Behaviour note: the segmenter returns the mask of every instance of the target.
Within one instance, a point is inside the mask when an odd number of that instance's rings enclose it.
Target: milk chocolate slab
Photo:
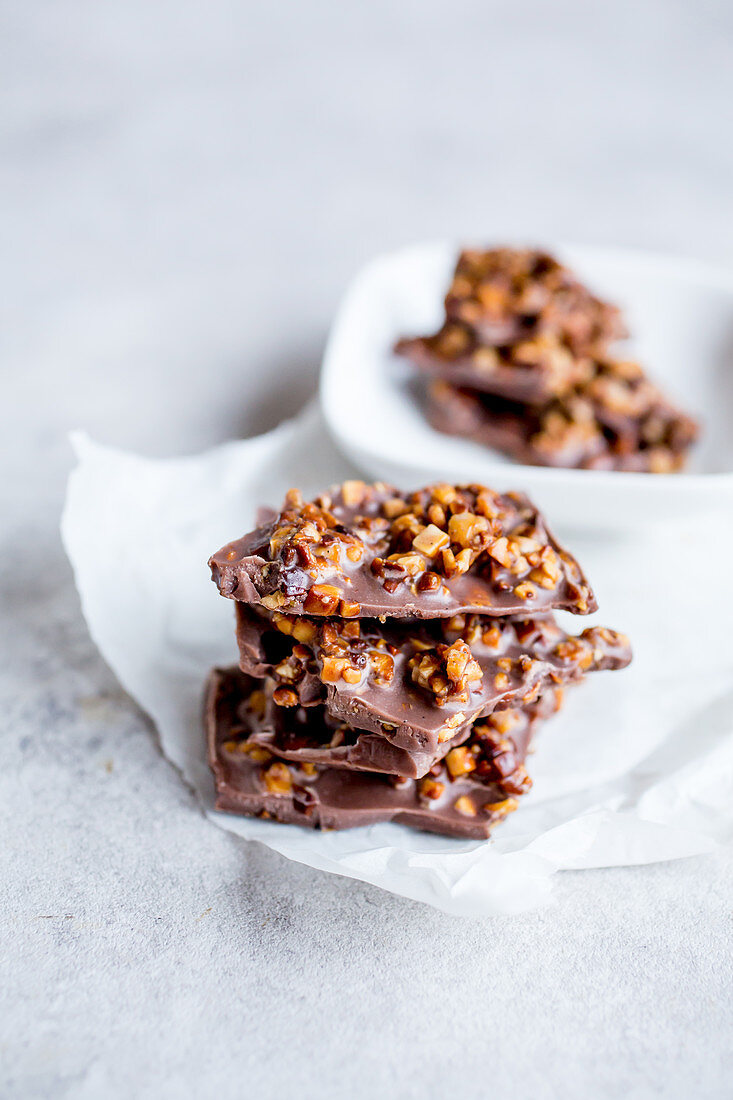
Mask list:
[[[241,669],[254,677],[270,676],[280,685],[273,698],[281,707],[324,705],[330,716],[352,728],[374,732],[409,753],[436,756],[445,742],[467,736],[473,722],[496,709],[531,702],[551,685],[580,679],[586,671],[624,667],[632,659],[627,638],[605,628],[592,627],[576,637],[566,634],[549,615],[525,619],[493,619],[473,615],[416,623],[371,620],[327,621],[274,614],[271,620],[240,604],[237,617]]]
[[[455,387],[441,380],[430,384],[427,395],[427,415],[434,428],[448,434],[469,438],[527,464],[568,468],[601,469],[634,472],[666,473],[681,469],[684,465],[689,447],[697,434],[697,424],[667,403],[653,404],[642,414],[623,414],[617,409],[602,405],[582,391],[539,407],[518,404],[465,388]]]
[[[433,336],[402,339],[395,344],[395,352],[407,358],[425,373],[455,384],[520,402],[542,403],[566,392],[589,378],[593,370],[593,360],[588,356],[578,356],[553,335],[539,336],[503,347],[486,345],[471,327],[461,322],[449,321]]]
[[[236,669],[214,669],[207,685],[205,716],[209,762],[214,774],[217,794],[216,809],[316,828],[339,829],[392,821],[448,836],[487,837],[494,826],[516,808],[520,796],[532,786],[523,765],[531,739],[543,719],[559,707],[560,697],[554,692],[523,710],[503,712],[476,726],[466,744],[455,749],[425,777],[415,780],[285,760],[251,740],[251,720],[246,701],[260,685]]]
[[[571,271],[546,252],[527,249],[496,248],[487,250],[466,250],[461,253],[445,301],[446,317],[469,325],[486,344],[496,346],[509,344],[540,334],[551,334],[577,354],[602,347],[626,334],[619,309],[595,296]]]
[[[662,446],[677,454],[686,451],[700,432],[695,421],[669,401],[657,386],[649,380],[638,363],[605,355],[578,357],[541,339],[509,349],[488,349],[476,343],[476,337],[449,323],[436,337],[400,342],[395,348],[436,379],[488,398],[483,402],[488,411],[502,408],[502,401],[490,402],[488,396],[506,399],[511,412],[530,423],[541,423],[556,412],[579,425],[593,424],[598,434],[606,433],[619,455],[654,446]]]
[[[401,748],[379,734],[353,729],[329,714],[325,707],[312,701],[308,706],[281,706],[274,703],[273,694],[282,686],[270,678],[256,680],[259,687],[248,696],[244,709],[250,732],[248,740],[283,760],[352,770],[373,771],[408,778],[421,778],[453,748],[465,741],[471,731],[466,727],[453,738],[440,744],[435,752],[416,748],[411,751]]]
[[[596,610],[596,600],[576,560],[556,542],[539,511],[520,493],[501,494],[479,485],[464,486],[434,485],[407,495],[381,483],[372,485],[351,481],[306,503],[295,489],[289,493],[279,517],[218,551],[208,562],[221,595],[283,613],[345,617],[437,618],[471,611],[493,616],[526,615],[557,608],[583,614]]]

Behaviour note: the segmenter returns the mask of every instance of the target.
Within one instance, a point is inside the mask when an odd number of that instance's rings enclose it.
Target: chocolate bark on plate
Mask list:
[[[620,384],[608,374],[598,374],[592,387],[581,388],[542,406],[523,405],[437,380],[429,384],[427,396],[427,416],[434,428],[448,434],[470,438],[527,464],[559,467],[661,473],[679,470],[684,464],[687,451],[699,431],[695,422],[666,401],[655,387],[640,386],[636,389]]]
[[[552,334],[534,336],[503,347],[486,345],[471,327],[462,322],[448,321],[436,335],[401,339],[395,345],[395,352],[409,359],[424,372],[456,385],[522,402],[541,403],[566,392],[589,378],[593,369],[593,361],[588,355],[578,356]]]
[[[609,354],[609,343],[625,334],[618,309],[598,299],[552,256],[534,250],[496,249],[461,253],[445,302],[445,323],[435,335],[400,339],[394,347],[431,378],[428,399],[429,418],[434,427],[451,434],[469,437],[527,464],[641,472],[670,472],[682,468],[699,426],[665,397],[637,364]]]
[[[443,744],[465,738],[475,720],[499,708],[530,702],[554,684],[576,680],[589,671],[624,667],[632,659],[627,638],[603,627],[592,627],[575,637],[564,632],[550,615],[524,619],[494,619],[473,615],[419,622],[363,620],[340,621],[275,614],[269,619],[240,604],[237,615],[241,670],[255,677],[272,677],[278,685],[273,697],[277,705],[298,707],[324,704],[331,717],[350,727],[371,731],[409,753],[418,752],[423,760],[440,755]]]
[[[221,595],[283,613],[352,617],[437,618],[470,611],[492,616],[527,615],[556,608],[583,614],[596,610],[595,598],[576,560],[557,543],[538,510],[520,493],[501,494],[481,486],[434,485],[407,495],[381,483],[370,485],[351,480],[308,503],[293,489],[277,518],[218,551],[208,562]]]
[[[207,685],[205,716],[209,762],[216,780],[216,809],[313,827],[338,829],[391,821],[446,835],[486,838],[492,827],[516,807],[520,796],[532,785],[523,766],[531,739],[542,720],[558,708],[561,696],[554,691],[522,710],[504,711],[475,726],[470,739],[433,768],[430,775],[415,780],[289,760],[279,755],[276,743],[266,748],[251,737],[256,718],[248,702],[261,685],[236,669],[214,669]]]
[[[496,248],[487,250],[465,250],[459,256],[451,284],[445,299],[446,318],[468,324],[486,345],[499,346],[509,344],[540,334],[551,334],[577,354],[603,347],[626,334],[619,309],[595,296],[571,271],[546,252],[528,249]]]

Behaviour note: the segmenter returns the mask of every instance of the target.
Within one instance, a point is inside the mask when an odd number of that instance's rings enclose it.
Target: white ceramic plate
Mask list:
[[[661,475],[554,469],[516,464],[486,447],[434,431],[425,419],[414,393],[414,370],[390,351],[398,336],[429,333],[440,327],[443,300],[458,250],[457,244],[423,244],[379,257],[361,271],[348,289],[333,325],[326,350],[321,377],[321,402],[329,429],[344,452],[371,476],[408,488],[433,480],[476,481],[502,489],[523,489],[560,524],[584,528],[614,528],[704,514],[733,513],[733,273],[690,262],[630,251],[581,247],[557,247],[552,250],[598,293],[623,307],[633,337],[623,345],[625,355],[638,357],[651,375],[676,401],[702,421],[702,434],[685,473]]]

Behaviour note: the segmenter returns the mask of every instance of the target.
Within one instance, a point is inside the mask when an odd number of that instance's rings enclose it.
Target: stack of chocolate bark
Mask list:
[[[390,820],[448,835],[483,837],[512,810],[532,784],[524,767],[530,743],[542,721],[561,706],[563,685],[579,682],[588,671],[623,668],[631,658],[626,637],[599,626],[575,636],[565,633],[553,617],[555,608],[586,615],[597,607],[592,591],[575,559],[556,542],[540,514],[525,497],[474,486],[436,485],[405,495],[385,485],[351,481],[306,503],[296,490],[289,493],[282,510],[251,533],[215,553],[209,563],[220,594],[236,601],[239,667],[212,671],[207,691],[206,718],[209,758],[216,780],[218,809],[317,827],[341,828]]]
[[[638,363],[614,356],[609,345],[626,334],[619,310],[593,295],[570,271],[544,252],[504,249],[462,252],[445,300],[446,321],[436,335],[399,340],[395,348],[428,375],[427,407],[432,426],[450,434],[468,436],[527,464],[661,473],[680,469],[699,431],[695,421],[675,407],[647,377]]]

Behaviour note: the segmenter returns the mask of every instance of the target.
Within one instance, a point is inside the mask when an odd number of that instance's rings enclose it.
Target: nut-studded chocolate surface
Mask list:
[[[346,618],[372,617],[417,618],[448,617],[462,611],[493,616],[527,614],[559,608],[582,614],[596,610],[595,598],[576,560],[556,542],[539,511],[522,494],[500,494],[484,486],[439,484],[405,495],[386,485],[350,481],[308,503],[293,489],[276,519],[214,553],[209,564],[221,594],[245,603],[260,604],[269,611]]]
[[[660,473],[672,472],[683,467],[688,448],[697,436],[697,426],[693,420],[669,404],[656,388],[645,380],[621,379],[617,370],[622,364],[616,363],[613,370],[598,371],[591,383],[543,406],[522,405],[438,380],[429,385],[427,399],[428,417],[435,428],[446,433],[469,437],[525,463],[562,467]]]
[[[487,837],[492,827],[516,808],[520,796],[532,786],[523,765],[531,738],[541,720],[559,708],[561,695],[554,690],[523,709],[502,711],[475,725],[466,743],[454,749],[425,776],[418,780],[320,765],[287,757],[279,742],[287,743],[289,732],[298,744],[311,740],[309,729],[285,717],[279,735],[266,747],[253,735],[260,703],[251,704],[252,695],[261,691],[261,684],[235,669],[213,670],[207,687],[206,720],[209,761],[215,776],[218,809],[308,826],[337,829],[393,820],[424,830],[456,836]]]
[[[564,393],[587,380],[593,374],[593,360],[588,354],[576,355],[553,334],[537,335],[509,345],[495,347],[484,343],[474,330],[465,323],[449,321],[434,336],[400,339],[395,346],[395,352],[406,357],[428,374],[443,378],[456,385],[464,386],[517,401],[539,403]]]
[[[551,685],[576,680],[587,671],[625,667],[631,657],[627,638],[603,627],[591,627],[579,636],[567,635],[549,615],[523,619],[495,619],[474,615],[458,615],[449,620],[409,623],[369,620],[331,621],[275,614],[268,618],[241,604],[237,609],[241,669],[254,677],[272,677],[278,685],[272,698],[281,707],[324,705],[331,717],[353,728],[374,732],[403,750],[436,755],[443,744],[465,738],[474,720],[501,707],[530,703]]]
[[[647,377],[638,363],[612,356],[607,345],[622,333],[619,311],[594,297],[570,272],[544,253],[524,250],[497,249],[462,253],[445,301],[446,321],[435,335],[402,339],[394,347],[429,376],[428,415],[433,426],[446,433],[469,437],[527,464],[662,473],[680,469],[699,431],[695,421],[673,405]]]
[[[322,704],[296,705],[279,705],[273,700],[279,684],[273,679],[268,677],[256,680],[257,686],[242,705],[243,720],[250,731],[248,743],[251,747],[258,745],[283,759],[302,764],[319,764],[324,766],[378,772],[408,778],[421,778],[454,747],[464,742],[470,731],[463,729],[453,738],[440,744],[435,752],[419,748],[403,749],[379,734],[352,728],[342,721],[331,716]]]
[[[502,345],[539,334],[552,334],[577,353],[601,346],[625,334],[619,310],[593,295],[570,271],[547,253],[528,249],[496,248],[488,250],[465,250],[460,254],[451,284],[445,299],[446,317],[469,324],[487,344]]]

